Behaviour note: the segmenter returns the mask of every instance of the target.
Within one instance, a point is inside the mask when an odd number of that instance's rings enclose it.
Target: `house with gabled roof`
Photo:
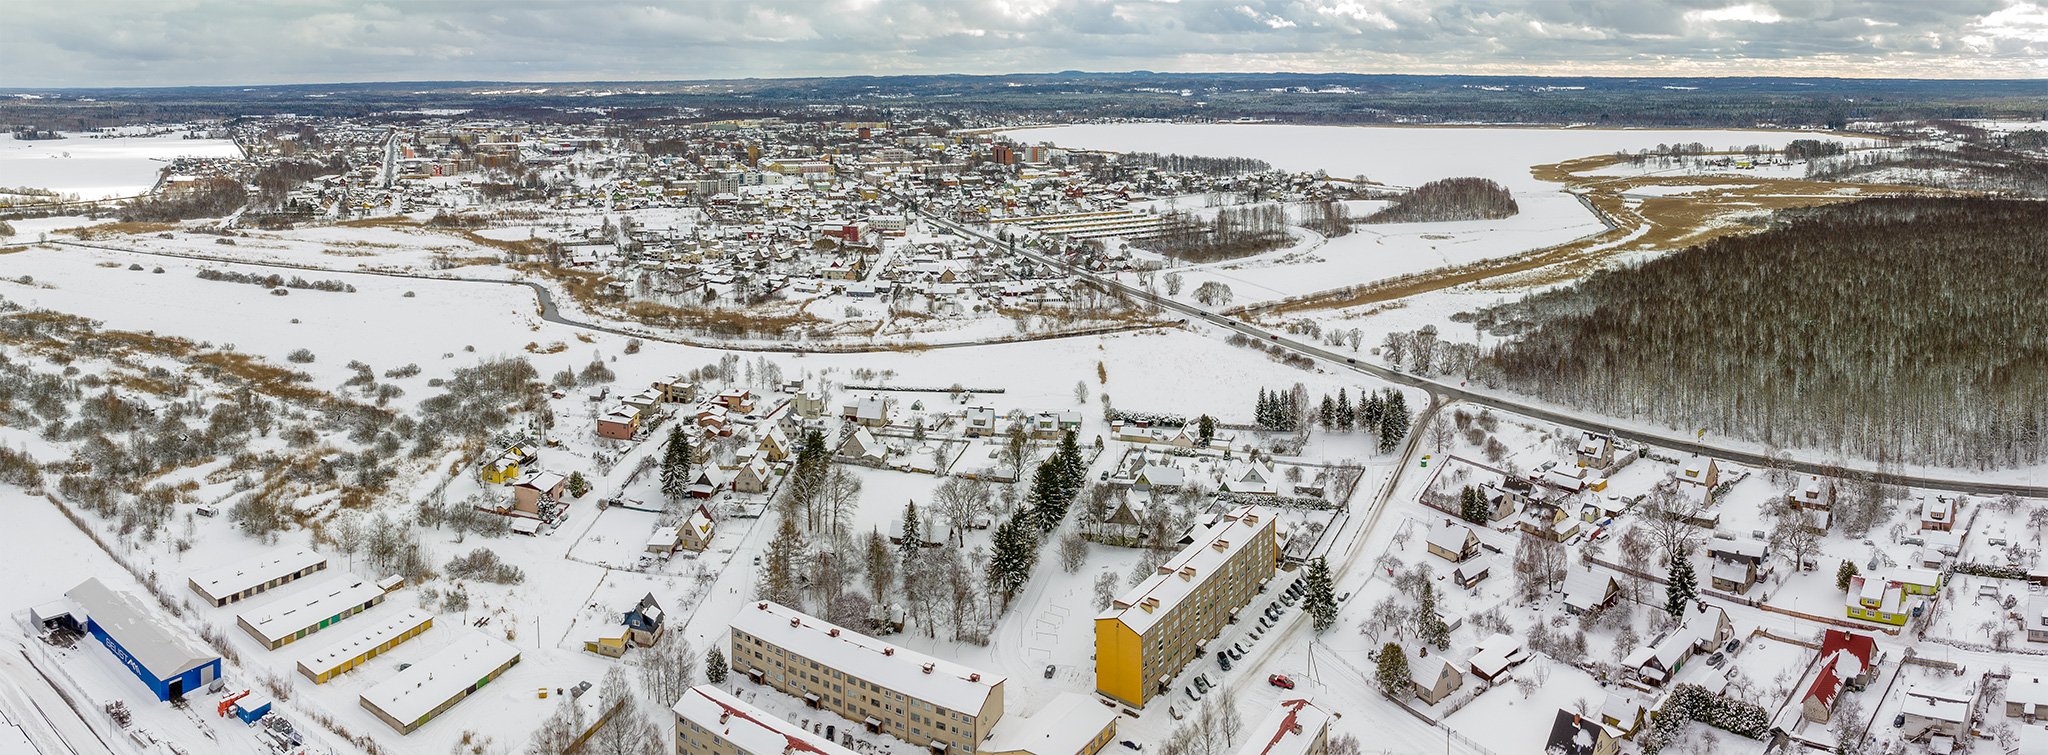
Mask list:
[[[1278,477],[1272,464],[1267,461],[1249,461],[1236,464],[1227,472],[1219,486],[1220,492],[1259,495],[1278,495]]]
[[[1588,563],[1582,568],[1568,569],[1563,584],[1565,605],[1570,613],[1577,614],[1612,605],[1620,592],[1620,585],[1611,572],[1595,569]]]
[[[1876,672],[1876,642],[1871,635],[1826,629],[1816,663],[1816,671],[1801,700],[1802,714],[1807,721],[1822,723],[1828,722],[1843,690],[1852,687],[1859,689],[1874,680]]]
[[[850,434],[840,449],[840,455],[858,461],[876,463],[882,462],[887,457],[887,449],[866,427],[860,427]]]
[[[1602,726],[1593,720],[1567,710],[1559,709],[1545,743],[1544,753],[1556,755],[1614,755],[1618,750],[1618,745],[1614,737]]]
[[[773,473],[765,458],[760,455],[756,455],[740,464],[733,476],[732,487],[736,492],[759,494],[767,492],[772,485]]]
[[[1682,465],[1676,479],[1681,482],[1689,483],[1711,489],[1717,486],[1720,480],[1720,469],[1717,461],[1709,457],[1695,455],[1687,459]]]
[[[1440,523],[1432,526],[1426,540],[1428,552],[1453,563],[1461,563],[1476,556],[1480,549],[1480,541],[1471,528],[1457,521],[1446,519]]]
[[[758,446],[768,462],[780,462],[790,457],[796,449],[788,435],[779,424],[771,423],[759,442]]]

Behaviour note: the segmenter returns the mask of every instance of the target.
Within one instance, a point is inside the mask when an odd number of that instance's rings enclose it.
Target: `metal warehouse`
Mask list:
[[[201,689],[220,679],[222,659],[182,630],[159,618],[137,596],[108,588],[94,577],[73,588],[67,595],[85,614],[85,630],[104,645],[163,701],[180,700],[186,693]]]

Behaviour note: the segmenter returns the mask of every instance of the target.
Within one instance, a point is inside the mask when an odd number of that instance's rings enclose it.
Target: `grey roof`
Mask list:
[[[218,659],[218,655],[196,641],[183,629],[170,624],[131,593],[110,589],[95,578],[88,578],[66,594],[132,657],[159,680],[166,680]]]

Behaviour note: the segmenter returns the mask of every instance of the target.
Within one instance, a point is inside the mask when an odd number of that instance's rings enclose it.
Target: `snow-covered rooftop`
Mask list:
[[[327,562],[326,556],[307,549],[298,549],[290,551],[278,551],[232,563],[197,573],[190,578],[191,583],[202,591],[203,596],[215,601],[268,583],[272,581]]]
[[[283,638],[333,617],[353,607],[368,603],[385,593],[382,588],[364,579],[345,573],[316,587],[304,588],[296,600],[273,604],[241,614],[239,620],[273,646]]]
[[[332,671],[335,667],[353,660],[372,649],[380,647],[432,619],[432,615],[421,609],[406,609],[399,613],[386,616],[379,621],[365,625],[341,639],[326,646],[300,661],[300,668],[316,677]]]
[[[1237,751],[1237,755],[1308,755],[1332,715],[1305,698],[1281,701],[1277,708],[1256,726],[1250,728],[1244,745]]]
[[[1132,632],[1142,635],[1156,622],[1168,614],[1205,579],[1250,543],[1272,535],[1275,519],[1274,512],[1264,507],[1244,504],[1205,528],[1199,529],[1193,534],[1194,542],[1161,565],[1157,572],[1116,598],[1111,608],[1098,615],[1098,619],[1120,619]]]
[[[685,723],[679,723],[678,736],[691,737],[693,733],[682,729],[692,724],[736,745],[741,751],[755,755],[798,755],[803,752],[818,755],[854,755],[851,751],[749,704],[714,686],[700,685],[685,692],[671,708]]]
[[[220,657],[200,644],[183,630],[162,619],[131,593],[110,589],[96,578],[89,578],[65,594],[83,609],[88,617],[115,640],[127,653],[158,679],[169,679]]]
[[[362,693],[361,703],[374,707],[396,721],[415,722],[502,666],[520,657],[518,648],[478,631],[470,630],[463,633],[449,646]]]
[[[993,689],[1005,681],[1005,677],[983,673],[954,662],[898,647],[771,602],[759,602],[742,610],[732,619],[731,628],[852,676],[908,696],[963,711],[980,713]]]
[[[1005,753],[1022,752],[1031,755],[1069,755],[1079,752],[1103,730],[1114,725],[1118,719],[1118,710],[1100,704],[1090,696],[1063,691],[1051,702],[1030,716],[1007,716],[996,725],[987,741],[977,748],[981,753]]]

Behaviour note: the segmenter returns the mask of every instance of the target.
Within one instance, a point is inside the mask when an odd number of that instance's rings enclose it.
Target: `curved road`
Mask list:
[[[1289,338],[1218,313],[1158,295],[1021,246],[1013,246],[984,231],[938,217],[920,208],[919,213],[942,227],[1010,249],[1021,256],[1187,316],[1337,366],[1397,384],[1422,388],[1432,394],[1434,405],[1462,401],[1515,413],[1566,427],[1606,433],[1640,443],[1757,466],[1765,466],[1773,461],[1761,454],[1647,431],[1624,429],[1593,418],[1560,412],[1497,396],[1469,391],[1463,388],[1392,370]],[[1837,476],[1845,472],[1885,483],[1989,495],[2011,494],[2024,497],[2048,497],[2048,487],[1898,474],[1849,466],[1791,459],[1786,466],[1801,473]]]

